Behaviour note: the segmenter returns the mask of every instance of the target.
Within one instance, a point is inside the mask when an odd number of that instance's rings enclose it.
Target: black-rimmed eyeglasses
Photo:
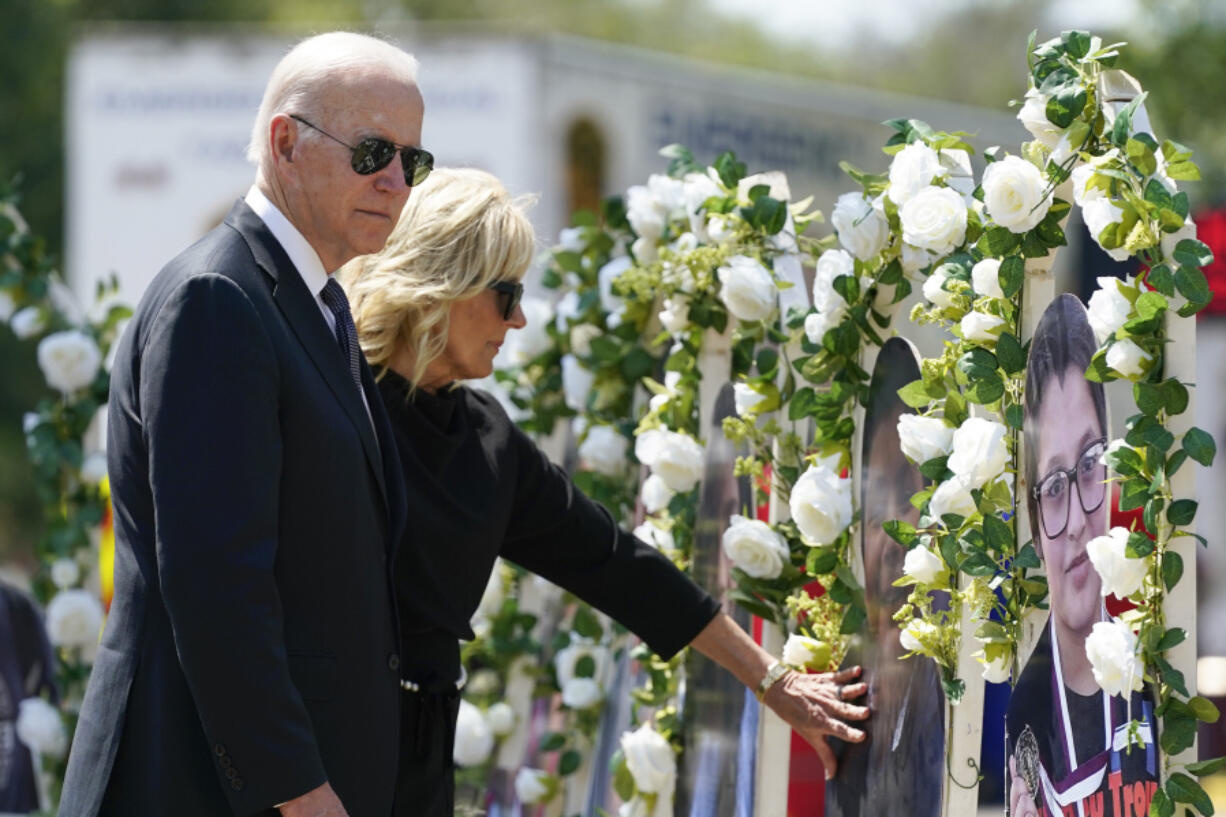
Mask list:
[[[493,290],[498,297],[503,321],[510,321],[522,298],[524,288],[522,282],[496,281],[489,285],[489,289]]]
[[[355,147],[327,132],[298,115],[290,114],[291,118],[301,123],[343,146],[351,150],[351,168],[360,175],[371,175],[385,168],[399,151],[401,158],[406,186],[414,187],[422,183],[429,175],[433,168],[434,158],[430,152],[420,147],[400,145],[391,141],[377,137],[364,137]]]
[[[1080,505],[1086,514],[1096,511],[1103,503],[1106,492],[1106,466],[1102,460],[1106,447],[1106,438],[1101,438],[1092,442],[1083,450],[1072,468],[1057,468],[1048,473],[1031,491],[1032,499],[1037,502],[1044,534],[1050,539],[1060,536],[1067,527],[1070,507],[1072,486],[1076,485]]]

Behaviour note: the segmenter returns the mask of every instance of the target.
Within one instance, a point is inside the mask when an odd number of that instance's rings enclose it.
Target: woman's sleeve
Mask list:
[[[501,555],[554,582],[608,615],[642,638],[659,656],[670,657],[686,645],[721,611],[718,603],[656,550],[617,526],[609,511],[583,494],[560,468],[553,464],[527,436],[512,426],[508,442],[515,450],[517,466],[512,510]]]

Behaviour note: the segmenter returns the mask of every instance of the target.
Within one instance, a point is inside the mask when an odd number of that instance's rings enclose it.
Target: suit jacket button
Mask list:
[[[243,790],[244,784],[242,778],[236,778],[231,781],[231,785],[234,790],[239,791]]]
[[[218,762],[221,767],[225,769],[229,769],[232,765],[232,761],[227,755],[223,755],[219,757]]]
[[[213,748],[215,753],[218,757],[222,757],[226,755],[225,747],[219,743],[215,744]]]
[[[387,665],[390,670],[394,672],[399,670],[400,664],[400,660],[398,655],[394,653],[390,653],[387,660]]]
[[[225,771],[225,775],[228,779],[233,780],[237,779],[238,774],[236,770],[232,767],[228,767]]]

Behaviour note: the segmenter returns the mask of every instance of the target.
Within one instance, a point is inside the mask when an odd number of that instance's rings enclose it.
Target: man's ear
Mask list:
[[[294,152],[298,141],[297,123],[286,114],[277,114],[270,121],[268,138],[270,142],[271,153],[274,164],[288,163],[292,165]]]

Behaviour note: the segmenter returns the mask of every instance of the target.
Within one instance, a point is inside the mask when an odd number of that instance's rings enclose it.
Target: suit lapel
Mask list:
[[[284,251],[263,222],[246,204],[239,201],[225,220],[246,239],[256,261],[274,280],[273,299],[358,432],[369,467],[375,475],[387,507],[387,487],[381,455],[366,408],[354,385],[336,340],[329,332],[319,306]]]
[[[382,396],[370,369],[363,359],[361,369],[363,386],[380,443],[380,448],[383,460],[384,483],[387,487],[386,495],[389,520],[389,554],[394,555],[401,538],[407,517],[407,505],[402,467],[396,447],[394,435]]]

